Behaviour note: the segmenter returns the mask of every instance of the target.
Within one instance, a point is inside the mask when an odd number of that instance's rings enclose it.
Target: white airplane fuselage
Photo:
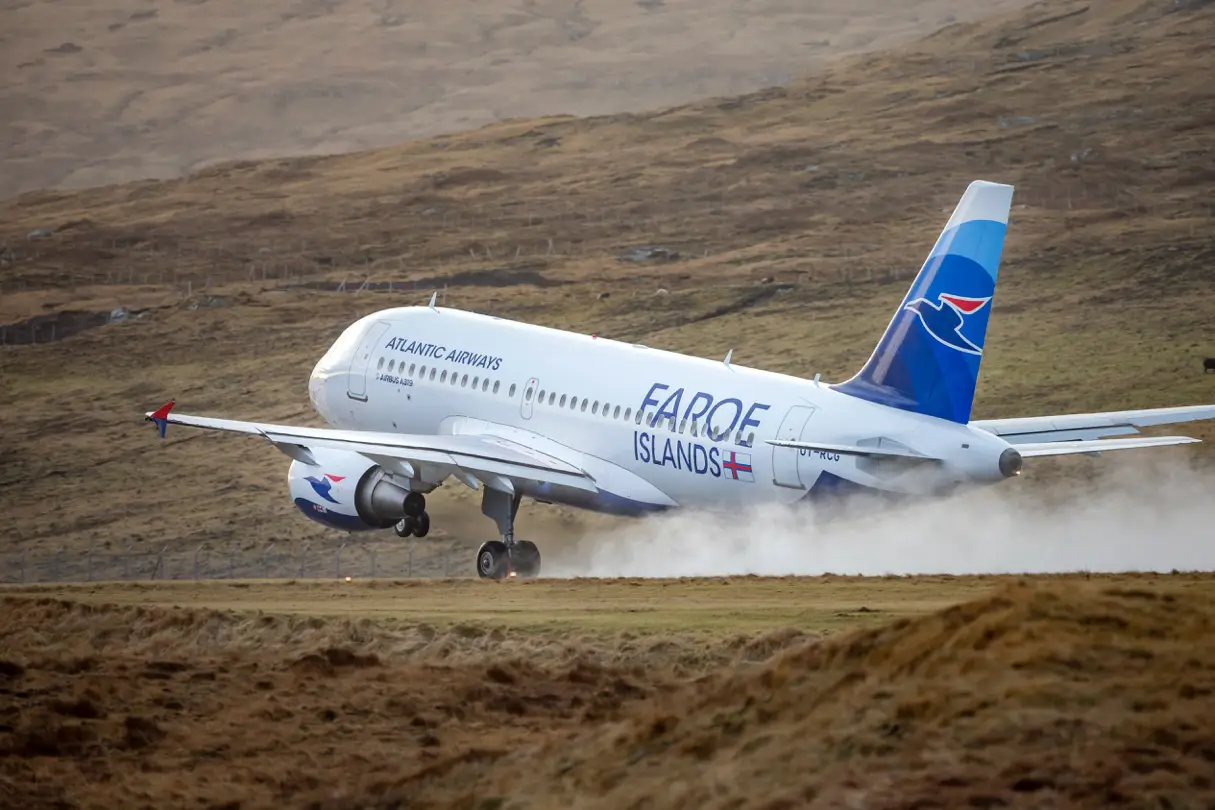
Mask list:
[[[791,503],[811,497],[861,490],[926,494],[967,482],[1003,481],[998,458],[1010,445],[991,432],[867,402],[804,379],[601,338],[445,308],[405,307],[374,312],[348,327],[316,366],[308,388],[315,409],[332,428],[411,434],[495,434],[526,439],[523,443],[586,470],[597,481],[599,492],[537,483],[522,489],[528,497],[610,513],[633,514],[676,506],[725,511],[762,501]],[[769,438],[848,445],[877,436],[945,461],[927,470],[918,465],[876,463],[855,456],[769,445]]]

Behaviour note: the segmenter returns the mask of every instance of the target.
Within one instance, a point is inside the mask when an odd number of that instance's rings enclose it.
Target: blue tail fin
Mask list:
[[[1014,187],[977,180],[969,185],[866,365],[852,379],[834,386],[836,390],[861,399],[964,424],[969,421]]]

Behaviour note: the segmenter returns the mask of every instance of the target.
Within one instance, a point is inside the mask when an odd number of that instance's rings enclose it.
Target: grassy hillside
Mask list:
[[[0,44],[0,150],[6,155],[0,197],[47,186],[78,187],[154,177],[175,177],[219,160],[354,151],[512,118],[557,114],[589,115],[658,107],[714,95],[744,92],[787,81],[837,56],[878,49],[928,33],[941,25],[1023,5],[1026,0],[905,0],[895,7],[879,0],[818,0],[811,4],[763,0],[458,0],[264,0],[255,4],[232,0],[207,0],[154,4],[141,0],[103,0],[72,4],[18,1],[6,3]]]
[[[1215,401],[1215,376],[1202,374],[1201,357],[1214,354],[1212,263],[1215,259],[1215,51],[1215,9],[1209,4],[1118,0],[1098,5],[1051,0],[996,20],[951,26],[906,48],[855,58],[788,86],[649,113],[517,121],[366,153],[223,165],[181,180],[29,194],[0,205],[7,250],[0,305],[7,343],[31,334],[39,344],[0,347],[1,498],[10,548],[226,543],[333,539],[292,514],[283,487],[286,459],[256,441],[183,433],[162,445],[138,414],[174,395],[183,411],[311,423],[305,381],[314,361],[351,318],[390,304],[421,302],[438,286],[448,304],[715,357],[734,347],[734,362],[834,381],[862,364],[967,181],[977,177],[1014,183],[1018,187],[974,414],[986,417]],[[491,531],[464,491],[452,491],[435,504],[437,533],[473,543]],[[28,318],[72,311],[107,313],[120,304],[144,316],[58,340]],[[543,540],[577,533],[583,520],[549,508],[527,508],[523,523]],[[1077,459],[1035,466],[1017,486],[1056,481],[1116,460]],[[626,248],[655,243],[680,251],[676,261],[638,264],[616,258]],[[393,282],[392,291],[325,292],[321,283]],[[26,240],[36,227],[50,230],[50,238]],[[1207,424],[1186,431],[1211,440]]]

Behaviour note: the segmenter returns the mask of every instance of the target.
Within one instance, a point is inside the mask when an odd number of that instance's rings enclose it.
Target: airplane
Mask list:
[[[481,512],[495,522],[500,538],[480,544],[475,563],[480,578],[537,577],[542,559],[534,542],[515,538],[515,518],[522,498],[617,515],[639,516],[672,509],[731,510],[763,502],[799,504],[861,492],[933,497],[966,485],[991,485],[1020,475],[1026,459],[1198,442],[1185,436],[1125,438],[1143,427],[1215,418],[1215,405],[972,421],[971,412],[1014,188],[977,179],[968,186],[866,363],[852,378],[833,385],[813,380],[712,360],[435,305],[386,308],[354,321],[332,344],[311,372],[307,393],[328,428],[297,427],[173,413],[174,400],[145,415],[164,437],[168,423],[261,436],[290,458],[287,489],[300,512],[322,525],[348,531],[395,529],[399,537],[425,537],[431,528],[425,497],[451,478],[481,493]]]

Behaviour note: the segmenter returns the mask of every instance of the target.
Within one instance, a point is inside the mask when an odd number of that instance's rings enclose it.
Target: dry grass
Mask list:
[[[270,0],[251,5],[233,0],[203,0],[150,7],[137,0],[109,0],[69,6],[18,0],[6,4],[0,51],[0,147],[5,155],[0,197],[47,186],[77,187],[152,177],[171,177],[216,160],[353,151],[514,118],[556,114],[591,115],[657,107],[780,84],[842,54],[866,51],[930,32],[941,24],[1023,4],[1024,0],[915,0],[895,8],[875,0],[821,0],[811,5],[730,0],[614,2],[610,0],[495,0],[491,2],[434,2]]]
[[[779,630],[792,626],[819,633],[880,622],[937,609],[989,590],[1008,577],[929,577],[870,579],[829,575],[823,577],[726,577],[715,579],[583,579],[516,582],[503,586],[478,580],[357,580],[353,582],[263,581],[187,583],[111,583],[26,586],[6,589],[8,593],[52,596],[90,603],[141,606],[156,605],[343,618],[358,617],[396,623],[422,623],[446,628],[463,622],[537,633],[685,633],[730,634]]]
[[[1212,402],[1211,376],[1201,374],[1201,357],[1210,354],[1213,115],[1215,13],[1209,5],[1117,0],[1097,6],[1054,0],[1008,17],[953,27],[911,46],[845,61],[785,88],[645,114],[513,122],[368,153],[219,166],[184,180],[32,194],[0,206],[0,221],[21,256],[0,278],[7,322],[74,308],[150,307],[145,320],[93,330],[54,344],[0,348],[0,498],[7,549],[46,552],[61,544],[76,557],[92,543],[101,552],[234,543],[248,549],[334,540],[294,514],[282,488],[285,459],[257,441],[177,431],[163,445],[138,415],[173,395],[182,411],[314,423],[304,392],[310,366],[349,320],[385,305],[423,301],[432,287],[450,282],[448,304],[710,356],[735,348],[735,362],[833,381],[861,365],[961,189],[975,176],[1011,181],[1019,188],[975,411],[978,417]],[[219,284],[217,307],[154,283],[159,277],[241,278],[269,269],[319,267],[320,276],[422,281],[416,292],[354,295],[278,289],[279,282]],[[490,531],[468,492],[452,489],[433,499],[437,540],[472,545]],[[530,504],[523,509],[522,530],[554,550],[601,519]],[[620,247],[642,243],[671,243],[688,257],[665,265],[634,266],[613,258]],[[1056,484],[1094,466],[1089,458],[1036,464],[1017,485]],[[81,286],[81,278],[132,273],[153,284]],[[546,282],[489,286],[517,266],[528,266]],[[23,234],[35,226],[55,229],[52,240],[25,243]],[[1186,431],[1210,440],[1213,427],[1200,424]],[[458,274],[484,271],[481,283]]]
[[[973,579],[602,582],[590,595],[610,606],[623,597],[668,613],[660,635],[596,621],[581,584],[360,586],[352,598],[366,606],[393,594],[381,618],[326,618],[341,588],[257,584],[240,606],[277,612],[214,610],[238,588],[66,588],[55,597],[30,593],[5,597],[0,626],[0,802],[29,809],[122,806],[280,808],[766,807],[1150,806],[1199,807],[1211,802],[1215,673],[1207,640],[1215,626],[1211,576]],[[754,617],[776,607],[765,632],[730,632],[705,619],[720,610],[705,593],[723,591],[763,597],[744,608]],[[521,601],[581,614],[559,633],[549,632],[516,609]],[[817,611],[849,612],[825,639]],[[903,615],[874,624],[862,605]]]

